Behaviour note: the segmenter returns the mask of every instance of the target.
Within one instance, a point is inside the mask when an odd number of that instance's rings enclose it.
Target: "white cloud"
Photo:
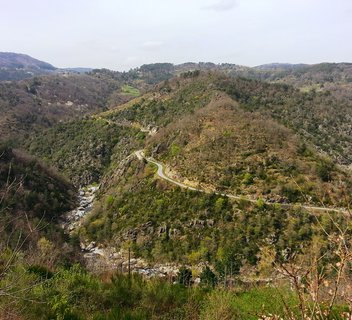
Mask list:
[[[207,10],[222,11],[227,11],[232,9],[238,5],[238,4],[237,0],[220,0],[217,2],[203,7],[201,8]]]

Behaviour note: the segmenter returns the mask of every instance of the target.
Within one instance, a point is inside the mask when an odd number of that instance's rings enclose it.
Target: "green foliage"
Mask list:
[[[285,319],[288,317],[286,308],[289,308],[295,314],[299,313],[296,308],[297,300],[293,292],[284,287],[278,289],[269,287],[265,288],[258,287],[248,291],[242,292],[232,298],[232,307],[236,310],[238,319],[247,319],[254,320],[261,316],[270,314],[279,315]]]
[[[172,144],[170,148],[170,153],[172,157],[173,155],[173,157],[178,155],[179,154],[181,150],[180,146],[176,145],[177,144]]]
[[[244,183],[242,184],[249,185],[253,184],[254,180],[252,175],[251,174],[247,172],[246,174],[245,172],[245,174],[242,181]]]
[[[214,209],[215,213],[220,213],[224,207],[225,203],[226,205],[225,198],[218,198],[215,202]]]
[[[140,94],[140,93],[139,89],[136,88],[132,86],[128,85],[123,85],[121,89],[122,93],[123,93],[130,96],[135,97],[139,96]]]
[[[222,248],[223,247],[219,247],[217,259],[215,263],[215,268],[221,279],[226,279],[226,277],[232,277],[238,274],[242,265],[242,256],[241,252],[242,250],[234,245],[234,246]]]
[[[108,195],[105,200],[105,206],[108,208],[112,206],[114,201],[114,196],[112,195]]]
[[[41,282],[34,278],[23,277],[20,273],[20,268],[13,274],[13,278],[21,279],[20,283],[14,283],[14,292],[21,293],[20,289],[29,284],[28,289],[24,290],[23,297],[17,300],[5,299],[0,299],[0,316],[2,316],[9,306],[12,313],[30,320],[59,319],[162,319],[172,319],[176,316],[180,319],[189,319],[199,312],[199,304],[205,293],[200,289],[186,287],[182,285],[174,285],[159,279],[146,280],[137,275],[128,276],[119,274],[113,275],[109,281],[103,281],[96,276],[88,273],[80,267],[76,265],[68,269],[60,269],[49,279]],[[0,279],[0,284],[5,284],[4,280]]]
[[[202,271],[200,275],[200,280],[202,285],[207,286],[214,287],[216,286],[218,281],[217,277],[213,271],[207,266],[202,270]]]
[[[319,162],[316,169],[319,176],[324,182],[328,182],[332,180],[332,173],[334,169],[335,166],[334,165],[331,161],[325,160],[326,161],[321,160],[323,161]]]
[[[284,285],[280,285],[273,287],[265,285],[252,288],[238,286],[229,290],[214,289],[209,286],[205,289],[189,286],[192,272],[186,268],[181,268],[179,274],[182,285],[170,283],[162,279],[144,279],[140,276],[135,274],[130,275],[114,274],[110,279],[101,280],[98,276],[89,273],[79,266],[75,265],[67,269],[60,268],[48,278],[43,279],[37,272],[26,272],[23,267],[24,259],[19,257],[12,261],[14,267],[0,278],[0,285],[3,291],[8,289],[12,290],[9,295],[3,295],[0,301],[0,317],[7,319],[10,315],[30,320],[59,319],[153,319],[157,320],[168,319],[202,319],[206,320],[221,319],[257,319],[271,314],[285,319],[289,315],[299,316],[298,299],[295,293]],[[214,274],[210,269],[205,268],[201,274],[202,284],[215,284]],[[334,319],[343,319],[341,315],[346,308],[342,305],[334,308]]]
[[[134,150],[138,149],[144,138],[137,129],[122,127],[108,122],[102,119],[89,119],[60,124],[52,128],[33,137],[27,146],[28,150],[33,154],[40,157],[56,167],[62,172],[66,174],[76,185],[86,185],[94,182],[98,182],[113,160],[116,161],[128,155]]]
[[[77,265],[76,265],[67,270],[62,270],[53,277],[49,283],[38,288],[36,294],[43,296],[48,303],[49,310],[56,319],[79,319],[84,314],[89,314],[97,308],[102,307],[102,301],[97,298],[102,291],[102,284],[93,275],[89,274]]]
[[[237,314],[233,305],[233,295],[229,292],[218,290],[220,291],[212,291],[208,296],[203,306],[201,313],[200,320],[227,320],[238,319]]]
[[[288,199],[289,202],[294,203],[300,202],[302,199],[304,202],[304,196],[301,191],[294,186],[288,185],[287,186],[283,186],[281,190],[281,194]]]
[[[0,147],[0,191],[1,195],[0,204],[0,224],[3,226],[0,235],[0,249],[2,241],[11,247],[17,246],[24,241],[23,245],[26,246],[33,241],[35,246],[39,236],[44,234],[50,239],[55,239],[55,242],[62,243],[64,237],[62,229],[57,224],[58,220],[63,214],[72,209],[75,204],[75,190],[73,186],[61,176],[54,171],[43,164],[33,157],[27,155],[17,150],[10,149],[7,145]]]
[[[44,280],[45,279],[49,279],[53,277],[54,275],[54,273],[47,268],[43,266],[39,265],[30,265],[27,269],[28,272],[31,273],[32,273]]]
[[[265,208],[265,202],[262,198],[258,198],[258,200],[256,202],[257,207],[261,209]]]
[[[178,283],[183,285],[186,286],[190,286],[192,279],[192,271],[184,266],[180,268],[178,273],[177,276]]]

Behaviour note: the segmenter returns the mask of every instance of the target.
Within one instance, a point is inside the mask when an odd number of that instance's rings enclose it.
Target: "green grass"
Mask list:
[[[265,315],[272,314],[279,315],[284,317],[288,315],[285,309],[285,305],[292,311],[296,312],[297,300],[292,291],[290,291],[286,288],[277,289],[272,287],[259,287],[235,295],[232,299],[232,305],[241,319],[258,319],[258,315]]]
[[[271,315],[270,319],[299,319],[301,315],[298,298],[294,292],[284,285],[281,285],[277,287],[259,286],[255,288],[247,289],[234,288],[234,291],[230,290],[216,289],[209,292],[206,297],[202,296],[200,315],[201,320],[233,319],[240,320],[253,320],[262,319]],[[308,319],[333,319],[340,320],[344,319],[343,313],[348,310],[346,303],[334,306],[332,313],[329,317],[322,317],[316,314]],[[324,311],[324,306],[322,303],[321,307]],[[307,310],[307,316],[311,313]]]
[[[161,320],[171,319],[178,320],[249,320],[263,319],[263,316],[275,315],[277,319],[289,319],[290,314],[296,319],[300,318],[296,294],[285,286],[273,287],[261,286],[250,288],[233,287],[228,290],[197,287],[187,287],[177,284],[173,284],[161,279],[151,279],[147,280],[136,274],[131,275],[114,274],[108,281],[100,279],[97,275],[89,273],[78,265],[59,269],[44,281],[40,280],[43,271],[48,271],[44,268],[32,268],[30,273],[24,271],[23,262],[20,258],[13,269],[0,282],[3,287],[8,284],[13,284],[21,299],[15,300],[11,297],[6,297],[0,301],[0,318],[4,315],[3,310],[10,310],[14,314],[29,320],[61,319],[128,320],[142,320],[146,319]],[[342,312],[347,310],[347,305],[335,306],[333,315],[327,319],[346,319],[341,316]],[[28,301],[37,301],[42,303],[28,303]],[[310,319],[323,319],[318,316]],[[27,291],[22,289],[28,285]]]
[[[123,85],[121,89],[123,94],[131,96],[136,97],[140,95],[140,93],[139,89],[133,87],[128,85]]]

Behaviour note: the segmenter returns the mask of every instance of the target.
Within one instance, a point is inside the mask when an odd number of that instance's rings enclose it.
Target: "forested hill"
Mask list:
[[[231,77],[218,72],[195,72],[183,74],[158,84],[155,89],[122,105],[92,117],[85,123],[79,122],[66,126],[54,127],[41,136],[34,137],[29,149],[38,156],[45,156],[48,162],[56,165],[63,162],[64,157],[58,157],[60,149],[70,150],[66,152],[78,165],[80,155],[72,140],[63,146],[53,142],[59,132],[60,141],[67,141],[69,137],[93,127],[111,155],[109,162],[102,166],[98,198],[92,211],[84,220],[77,234],[82,242],[98,244],[112,254],[108,258],[111,263],[117,265],[123,261],[119,254],[129,246],[135,258],[142,259],[152,265],[173,263],[189,265],[193,269],[201,268],[203,263],[209,264],[217,277],[224,279],[227,269],[239,279],[246,279],[262,272],[262,264],[268,252],[270,257],[269,275],[273,272],[272,264],[278,263],[288,255],[305,257],[317,242],[325,249],[328,242],[320,230],[320,224],[331,231],[334,227],[325,213],[308,210],[300,205],[338,208],[350,206],[351,178],[349,172],[340,166],[298,127],[293,124],[308,121],[306,114],[310,109],[314,118],[320,115],[319,107],[326,99],[335,99],[324,92],[302,92],[292,86]],[[153,164],[137,158],[134,151],[141,149],[164,165],[164,174],[184,184],[207,192],[190,191],[161,178]],[[117,139],[106,141],[103,133],[109,129]],[[131,139],[131,131],[113,132],[117,127],[133,129],[136,135]],[[234,200],[218,193],[234,194],[239,197]],[[50,144],[50,154],[45,151]],[[312,136],[320,132],[311,131]]]
[[[222,188],[229,188],[236,193],[240,190],[254,193],[260,190],[260,194],[272,195],[289,193],[297,188],[286,183],[289,177],[296,176],[297,181],[316,181],[314,185],[306,186],[302,189],[318,201],[324,192],[321,183],[329,183],[333,176],[337,182],[343,175],[336,164],[349,165],[352,161],[351,155],[352,141],[349,135],[351,129],[351,103],[348,99],[338,98],[326,90],[319,92],[312,90],[305,92],[285,84],[271,84],[263,81],[232,77],[218,72],[203,71],[188,72],[159,84],[151,91],[125,104],[96,115],[84,121],[73,122],[69,125],[59,125],[43,133],[38,133],[25,145],[31,152],[59,168],[65,170],[76,183],[85,177],[101,176],[114,158],[114,150],[119,150],[126,156],[143,143],[145,132],[137,132],[143,128],[155,129],[158,133],[146,141],[145,146],[153,156],[167,162],[184,178],[192,178],[196,181]],[[89,140],[91,145],[81,150],[80,144],[86,145]],[[266,177],[274,178],[273,184],[266,181]],[[80,157],[79,152],[88,153],[85,158]],[[115,139],[109,139],[108,134],[113,134]],[[70,168],[71,163],[76,163],[77,167]],[[96,178],[89,178],[85,181],[96,181]],[[292,191],[280,190],[285,186]],[[198,168],[203,168],[202,172],[198,172]],[[242,184],[247,178],[248,184]],[[97,158],[100,151],[104,153]],[[338,192],[332,198],[338,197]]]
[[[109,77],[104,74],[94,75],[67,73],[59,73],[34,77],[26,80],[10,82],[0,82],[0,139],[7,139],[16,138],[22,141],[26,134],[30,134],[42,128],[49,127],[59,122],[81,118],[86,115],[105,110],[112,106],[123,103],[140,94],[138,89],[127,85],[122,81]]]
[[[1,243],[8,243],[13,248],[23,243],[23,249],[30,247],[35,247],[39,239],[44,236],[60,245],[64,242],[63,232],[57,225],[60,217],[76,205],[76,189],[65,179],[56,172],[31,156],[20,151],[12,149],[4,145],[0,145],[0,201]]]
[[[334,126],[327,126],[327,132],[315,129],[314,122],[321,123],[322,110],[329,109],[330,121],[339,121],[339,128],[350,125],[344,116],[335,117],[333,112],[340,114],[337,100],[327,92],[304,92],[285,84],[272,84],[256,80],[232,77],[219,72],[188,72],[158,84],[153,90],[124,104],[84,120],[57,126],[32,137],[27,146],[29,151],[51,164],[64,169],[71,179],[79,179],[79,172],[89,172],[94,164],[94,172],[101,182],[99,201],[80,232],[81,240],[89,239],[118,249],[133,241],[135,254],[151,261],[200,261],[205,243],[201,242],[202,237],[210,237],[211,250],[207,251],[208,259],[215,263],[217,249],[222,248],[221,241],[229,249],[232,241],[219,236],[220,231],[228,236],[235,228],[243,230],[235,237],[249,237],[251,231],[242,229],[241,221],[250,210],[252,227],[258,223],[262,210],[280,218],[280,226],[287,220],[298,225],[302,239],[310,241],[313,231],[305,228],[306,213],[294,209],[295,204],[335,207],[347,207],[350,201],[351,179],[347,170],[338,165],[331,155],[348,163],[350,154],[322,137],[344,134]],[[182,190],[154,175],[155,167],[137,159],[133,152],[144,148],[146,153],[165,165],[166,173],[177,181],[207,190],[210,194],[203,194]],[[257,242],[247,246],[244,254],[250,263],[256,263],[255,255],[269,230],[255,231]],[[220,195],[211,194],[212,191],[229,193],[258,201],[258,205],[248,206],[241,202],[236,204]],[[285,231],[281,230],[283,239],[277,249],[281,250],[289,240]],[[287,209],[281,208],[280,203],[292,205]],[[280,206],[277,212],[277,206],[269,206],[270,202]],[[197,228],[197,235],[191,232]],[[294,247],[299,241],[294,240]]]
[[[350,155],[352,141],[350,136],[351,126],[351,101],[348,95],[338,95],[338,91],[322,90],[311,90],[303,91],[287,84],[273,84],[262,81],[228,76],[218,72],[212,73],[195,71],[186,73],[171,80],[166,81],[158,85],[155,90],[138,99],[131,101],[127,106],[120,106],[103,114],[110,119],[120,121],[126,120],[131,122],[136,121],[145,126],[164,126],[190,114],[208,103],[213,95],[217,92],[222,92],[238,103],[241,110],[264,115],[271,118],[300,135],[306,142],[310,142],[323,152],[330,155],[342,164],[350,164],[352,160]],[[342,84],[340,93],[347,89]]]
[[[24,55],[4,53],[2,57],[3,70],[12,70],[16,72],[25,68],[31,68],[35,70],[48,70],[43,73],[28,72],[29,78],[21,81],[0,82],[0,127],[1,139],[15,138],[22,140],[24,134],[33,132],[44,127],[49,127],[60,121],[65,121],[86,115],[102,111],[124,103],[149,91],[160,82],[170,80],[174,77],[193,72],[220,72],[234,78],[242,77],[254,80],[262,80],[267,82],[287,84],[305,93],[324,93],[331,96],[342,109],[346,109],[346,103],[351,100],[352,74],[351,64],[345,63],[327,63],[312,65],[271,64],[252,68],[233,64],[195,63],[187,63],[176,65],[169,63],[159,63],[143,65],[127,72],[112,71],[107,69],[97,69],[81,74],[67,70],[54,70],[50,65]]]
[[[38,60],[27,55],[23,54],[8,52],[0,52],[0,81],[7,80],[20,80],[32,77],[34,75],[38,75],[52,72],[57,69],[49,63]]]
[[[86,75],[68,74],[35,78],[5,85],[9,91],[14,85],[20,93],[24,85],[31,84],[24,95],[37,103],[31,110],[34,114],[46,104],[54,116],[60,100],[67,106],[66,116],[72,112],[72,117],[58,117],[50,123],[44,124],[29,119],[27,128],[20,119],[13,127],[22,130],[20,146],[46,164],[8,147],[2,148],[0,160],[2,195],[1,217],[7,229],[2,244],[8,239],[19,239],[11,230],[18,230],[30,235],[28,246],[16,260],[10,273],[0,272],[0,283],[9,283],[19,291],[24,283],[39,283],[35,288],[26,289],[26,299],[40,299],[25,309],[21,299],[15,300],[10,296],[0,304],[8,315],[13,310],[25,318],[38,319],[37,314],[63,319],[67,318],[84,319],[93,314],[99,319],[119,318],[124,319],[213,319],[213,313],[208,317],[198,317],[212,308],[202,307],[212,300],[216,310],[219,303],[226,303],[225,315],[235,319],[233,291],[226,291],[230,285],[240,292],[238,305],[246,305],[246,311],[238,311],[242,319],[247,319],[249,314],[259,315],[258,310],[268,313],[272,304],[272,294],[263,295],[261,290],[273,282],[288,297],[275,314],[284,315],[289,300],[293,314],[298,314],[297,296],[290,288],[290,276],[280,271],[293,270],[297,280],[305,276],[305,270],[325,270],[321,292],[325,294],[319,301],[328,301],[329,292],[336,287],[336,278],[350,261],[350,225],[345,216],[351,203],[352,179],[347,166],[351,164],[351,104],[348,78],[342,75],[347,69],[342,68],[330,81],[304,73],[301,83],[289,84],[281,79],[291,79],[296,67],[268,66],[259,68],[259,72],[288,72],[285,77],[265,81],[251,76],[244,78],[239,72],[248,72],[246,68],[224,65],[228,70],[212,70],[214,65],[184,65],[185,71],[175,75],[174,65],[166,64],[144,66],[129,73],[120,73],[107,70],[95,70]],[[93,206],[88,211],[81,200],[73,219],[74,226],[65,236],[57,223],[63,212],[71,209],[74,203],[72,182],[77,186],[98,183]],[[179,286],[160,280],[148,280],[120,274],[129,265],[136,272],[149,276],[157,270],[166,270],[164,279],[179,282]],[[97,263],[90,267],[100,278],[72,264],[70,257],[81,257],[73,248],[79,244],[87,260]],[[15,99],[13,105],[8,108],[13,114],[4,123],[13,117],[20,108],[21,95],[16,92],[6,95]],[[311,304],[307,276],[297,288]],[[254,296],[247,286],[259,286],[255,307],[242,302]],[[69,179],[71,184],[46,167],[53,166]],[[93,107],[78,113],[76,107],[83,104]],[[45,218],[44,228],[33,233],[40,221]],[[345,305],[344,291],[340,291],[338,303]],[[192,277],[196,278],[201,287],[192,289]],[[155,163],[162,164],[164,179],[156,168]],[[16,248],[16,242],[11,241],[8,252]],[[25,280],[13,285],[15,277]],[[347,271],[343,277],[346,282],[350,276]],[[199,292],[197,299],[189,293]],[[34,248],[35,256],[28,254]],[[78,195],[86,194],[83,188]],[[133,258],[126,258],[127,251]]]

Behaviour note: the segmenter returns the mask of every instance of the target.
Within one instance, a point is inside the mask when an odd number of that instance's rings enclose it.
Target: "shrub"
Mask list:
[[[208,296],[203,306],[201,313],[200,320],[230,320],[235,319],[236,314],[232,306],[232,293],[225,291],[212,291]]]
[[[213,271],[207,266],[202,270],[202,272],[200,275],[200,280],[202,285],[207,286],[215,287],[218,281],[217,277]]]
[[[320,161],[322,162],[318,163],[317,168],[316,168],[318,176],[323,180],[321,181],[327,182],[331,181],[332,177],[332,172],[334,168],[334,164],[332,162],[328,161]]]
[[[189,269],[185,267],[181,267],[179,270],[177,277],[178,281],[178,283],[186,286],[190,286],[192,279],[192,271]]]

